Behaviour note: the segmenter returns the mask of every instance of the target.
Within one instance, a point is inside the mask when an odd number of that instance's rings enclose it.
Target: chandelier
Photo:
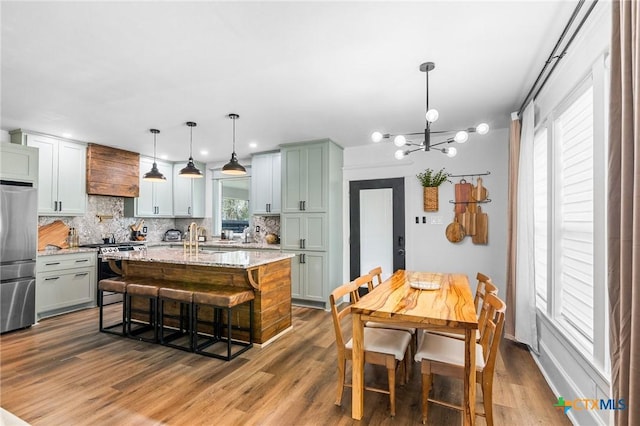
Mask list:
[[[378,131],[374,132],[371,136],[373,142],[377,143],[385,139],[389,139],[393,138],[393,143],[398,147],[416,147],[411,149],[400,149],[395,152],[395,158],[399,160],[416,151],[430,151],[434,149],[443,153],[450,157],[454,157],[457,153],[457,148],[446,146],[454,142],[462,144],[466,142],[469,138],[469,133],[477,133],[482,136],[489,132],[489,125],[484,123],[462,130],[431,131],[431,125],[438,119],[439,115],[438,110],[429,108],[429,72],[435,68],[434,62],[425,62],[419,66],[420,72],[425,72],[426,78],[426,126],[424,132],[407,133],[394,135],[388,133],[384,134]],[[445,136],[445,140],[440,140],[432,144],[432,135]],[[418,136],[422,136],[425,138],[420,142],[411,140]],[[435,148],[444,145],[442,148]],[[446,136],[448,134],[453,136]]]

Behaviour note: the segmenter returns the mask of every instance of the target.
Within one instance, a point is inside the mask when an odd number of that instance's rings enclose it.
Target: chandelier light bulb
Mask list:
[[[456,156],[457,154],[457,149],[454,147],[449,147],[444,150],[446,150],[445,153],[448,157],[452,158]]]
[[[400,160],[404,158],[405,157],[405,153],[404,151],[400,149],[401,150],[397,150],[394,155],[397,160]]]
[[[401,147],[405,145],[406,143],[406,139],[403,135],[399,135],[394,138],[394,143],[397,147]]]
[[[431,109],[427,111],[425,115],[427,121],[431,123],[436,122],[439,116],[439,112],[435,109]]]
[[[458,143],[464,143],[468,140],[469,136],[467,132],[465,131],[461,131],[457,132],[454,138],[454,141]]]
[[[380,142],[383,138],[383,134],[381,132],[375,131],[377,132],[372,133],[371,138],[374,143],[376,143]]]
[[[476,128],[476,132],[480,135],[484,135],[488,133],[489,131],[489,125],[486,123],[480,123]]]

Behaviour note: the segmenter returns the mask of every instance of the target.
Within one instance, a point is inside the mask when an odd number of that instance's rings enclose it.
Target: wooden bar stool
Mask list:
[[[164,286],[159,289],[158,294],[159,311],[158,318],[158,334],[160,344],[171,347],[192,352],[194,351],[193,336],[194,329],[193,324],[192,304],[193,300],[193,290],[187,288],[169,287]],[[165,302],[174,302],[178,304],[179,308],[179,315],[167,314],[165,311]],[[165,318],[172,319],[177,322],[177,327],[165,327]],[[186,342],[182,343],[172,343],[177,340],[186,338]],[[166,331],[170,332],[166,336]]]
[[[127,284],[126,293],[127,298],[126,307],[127,336],[140,340],[150,342],[158,342],[158,337],[157,316],[158,296],[159,286],[152,283],[140,283],[136,282]],[[149,303],[148,310],[133,307],[133,298],[140,298],[148,300]],[[142,322],[133,318],[132,313],[148,314],[148,322]],[[153,331],[153,338],[142,336],[142,334],[150,330]],[[136,329],[132,329],[132,324],[138,325]]]
[[[199,354],[229,361],[249,349],[253,346],[253,309],[255,296],[253,290],[230,287],[214,287],[205,291],[194,291],[193,295],[194,335],[194,351]],[[249,308],[249,329],[238,326],[234,329],[249,332],[248,342],[232,338],[232,316],[233,310],[248,302]],[[205,335],[198,332],[198,309],[203,306],[209,306],[213,308],[213,319],[209,325],[213,327],[211,337],[206,337],[205,342],[201,344],[198,343],[199,337]],[[218,343],[226,343],[226,356],[220,353],[204,350]],[[242,347],[232,354],[232,345]],[[223,333],[223,329],[226,324],[226,333]]]
[[[99,321],[99,331],[102,332],[122,336],[126,336],[126,282],[121,278],[113,278],[111,279],[104,279],[99,281],[98,286]],[[103,295],[105,291],[122,294],[123,296],[121,319],[121,322],[106,326],[104,324]]]

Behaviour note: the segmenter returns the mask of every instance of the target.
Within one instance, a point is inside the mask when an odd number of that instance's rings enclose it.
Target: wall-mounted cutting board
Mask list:
[[[475,233],[472,237],[472,242],[475,244],[488,244],[488,215],[482,211],[481,207],[478,206],[476,217],[476,226]]]
[[[68,248],[68,242],[67,240],[69,232],[69,227],[59,220],[57,220],[49,224],[38,227],[38,250],[44,250],[48,244],[54,246],[61,248]]]

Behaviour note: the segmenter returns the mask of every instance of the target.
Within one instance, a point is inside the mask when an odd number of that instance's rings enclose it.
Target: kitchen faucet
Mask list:
[[[183,250],[186,255],[186,247],[189,246],[189,255],[193,254],[192,253],[192,247],[195,246],[195,254],[197,255],[199,250],[198,237],[198,225],[193,221],[189,226],[188,231],[189,237],[189,241],[183,240]]]

